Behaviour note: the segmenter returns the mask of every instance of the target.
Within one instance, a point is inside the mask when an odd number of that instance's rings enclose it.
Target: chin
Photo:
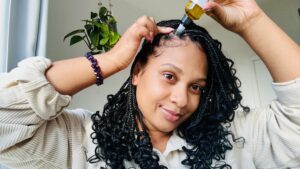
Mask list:
[[[173,131],[178,127],[176,126],[159,126],[157,127],[161,132],[168,133],[169,133]]]

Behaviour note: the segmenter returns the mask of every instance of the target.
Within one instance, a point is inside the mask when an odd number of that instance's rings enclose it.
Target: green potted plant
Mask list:
[[[64,36],[64,41],[68,38],[70,37],[70,45],[72,45],[82,41],[86,42],[85,43],[88,47],[91,53],[96,54],[101,53],[107,51],[113,47],[117,42],[120,38],[120,34],[117,31],[117,27],[115,18],[112,15],[111,10],[109,10],[104,6],[101,4],[99,4],[99,9],[98,13],[92,12],[91,11],[90,18],[82,21],[85,22],[84,28],[80,29],[77,29],[71,32]]]

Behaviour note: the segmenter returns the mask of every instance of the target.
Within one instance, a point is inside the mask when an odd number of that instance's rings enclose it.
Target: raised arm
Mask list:
[[[300,46],[296,43],[272,21],[259,7],[254,0],[215,0],[215,1],[207,3],[205,9],[207,13],[226,28],[238,34],[246,41],[262,60],[267,67],[273,78],[274,82],[282,82],[291,80],[300,77]]]
[[[151,41],[157,33],[170,33],[174,29],[170,28],[157,27],[152,17],[143,16],[136,21],[124,34],[120,40],[113,49],[106,53],[100,54],[94,56],[97,60],[102,72],[103,77],[106,78],[113,74],[126,68],[130,64],[134,57],[138,49],[143,38],[147,40]],[[63,94],[73,95],[74,94],[95,83],[96,79],[90,62],[86,58],[82,57],[76,58],[54,62],[52,66],[48,70],[46,73],[46,77],[55,88],[58,91]]]

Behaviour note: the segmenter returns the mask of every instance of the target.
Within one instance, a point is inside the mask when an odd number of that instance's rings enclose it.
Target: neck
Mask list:
[[[168,133],[164,133],[159,131],[150,131],[152,130],[148,131],[149,132],[149,136],[150,136],[153,147],[157,149],[162,153],[165,151],[167,143],[172,134],[172,132]]]
[[[157,149],[162,153],[165,151],[167,143],[172,134],[172,132],[164,132],[156,130],[153,127],[149,127],[148,125],[148,133],[152,143],[153,147]],[[136,119],[139,130],[142,130],[141,124],[138,119]],[[146,121],[145,123],[147,123]]]

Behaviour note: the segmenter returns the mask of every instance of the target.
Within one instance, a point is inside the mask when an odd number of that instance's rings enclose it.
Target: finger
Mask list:
[[[203,9],[206,11],[207,15],[211,16],[213,18],[218,21],[219,20],[221,19],[219,18],[226,16],[226,14],[225,10],[221,4],[214,2],[208,2],[204,7]]]
[[[154,37],[158,32],[158,29],[154,18],[152,17],[148,18],[150,19],[152,23],[151,24],[150,26],[153,27],[149,30],[153,33],[150,34],[153,34]]]
[[[218,7],[221,7],[222,5],[223,4],[215,1],[210,1],[208,2],[204,5],[203,10],[207,12],[210,11],[214,10]]]
[[[158,29],[158,33],[161,33],[166,34],[170,33],[174,31],[174,28],[168,27],[162,27],[158,26],[157,29]]]
[[[170,33],[175,30],[173,29],[175,28],[167,27],[161,27],[156,25],[156,22],[154,18],[152,17],[150,17],[151,22],[152,20],[153,25],[155,28],[153,32],[153,34],[154,36],[159,33],[167,33],[165,34]]]
[[[148,31],[152,31],[153,32],[156,26],[156,24],[153,18],[148,16],[144,16],[140,18],[137,22],[139,24],[144,26],[150,30]]]
[[[148,16],[144,16],[140,18],[137,22],[139,25],[145,27],[147,30],[148,28],[148,31],[146,39],[150,38],[151,40],[157,33],[157,29],[156,24],[154,18]]]
[[[137,32],[140,38],[144,38],[148,41],[152,41],[153,37],[153,32],[149,31],[149,29],[144,26],[141,26],[138,30],[137,28]]]
[[[154,23],[156,23],[154,18],[153,17],[149,17],[150,20]]]
[[[144,27],[142,33],[140,35],[144,37],[149,41],[152,41],[155,36],[160,33],[166,34],[170,33],[175,30],[174,29],[169,27],[163,27],[157,26],[155,21],[153,17],[146,16],[142,16],[144,17],[139,18],[137,22],[136,22],[138,26]]]
[[[222,5],[229,3],[230,0],[208,0],[208,2],[214,2],[219,4]]]

